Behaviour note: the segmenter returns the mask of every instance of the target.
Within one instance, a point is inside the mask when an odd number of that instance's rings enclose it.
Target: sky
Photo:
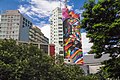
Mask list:
[[[51,11],[57,7],[59,7],[61,3],[62,8],[64,4],[64,2],[63,4],[64,0],[0,0],[0,10],[1,12],[5,10],[16,10],[16,9],[18,10],[26,17],[31,21],[33,22],[33,24],[39,27],[46,37],[50,38],[50,29],[49,18],[51,14]],[[86,0],[67,0],[67,5],[70,10],[74,10],[76,13],[80,14],[84,11],[82,9],[81,11],[82,5],[83,7],[85,1],[88,1]],[[86,38],[86,34],[84,31],[82,34],[82,38],[83,48],[84,52],[88,52],[90,50],[90,46],[93,44],[88,44],[89,40],[90,39]]]

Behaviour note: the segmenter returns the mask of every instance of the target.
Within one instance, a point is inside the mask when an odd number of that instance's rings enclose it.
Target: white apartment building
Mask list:
[[[63,25],[62,16],[62,12],[60,8],[59,7],[55,8],[52,12],[52,14],[50,18],[50,44],[54,44],[55,46],[55,56],[58,55],[63,56],[64,55],[63,52]]]

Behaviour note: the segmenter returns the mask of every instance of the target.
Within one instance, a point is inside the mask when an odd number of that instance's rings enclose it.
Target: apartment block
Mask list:
[[[33,26],[30,28],[29,35],[29,41],[32,42],[46,43],[47,45],[49,43],[49,39],[46,37],[44,35],[41,31],[37,26]]]
[[[0,39],[11,39],[23,41],[29,41],[29,36],[28,38],[29,34],[29,30],[32,26],[32,22],[31,22],[27,19],[17,10],[8,10],[3,13],[1,15],[0,30]]]
[[[50,18],[50,44],[54,44],[55,46],[55,56],[58,55],[63,56],[63,27],[62,14],[61,9],[58,7],[52,11],[52,14]]]

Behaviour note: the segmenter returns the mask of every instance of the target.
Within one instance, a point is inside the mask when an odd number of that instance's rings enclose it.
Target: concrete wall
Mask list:
[[[29,21],[25,18],[22,16],[21,15],[20,25],[21,23],[20,27],[19,36],[20,34],[19,40],[22,41],[29,41],[29,31],[32,26],[33,25],[31,25],[27,23],[31,21]],[[24,20],[23,21],[23,19],[24,19]]]
[[[100,63],[106,60],[110,59],[109,54],[102,54],[104,55],[100,58],[96,58],[98,59],[94,58],[95,54],[87,54],[89,55],[84,55],[83,58],[84,63],[81,67],[84,71],[86,75],[89,74],[93,74],[97,73],[100,69],[100,67],[105,66]]]

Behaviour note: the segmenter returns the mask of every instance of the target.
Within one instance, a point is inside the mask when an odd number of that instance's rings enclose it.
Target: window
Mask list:
[[[58,27],[58,29],[62,29],[62,27]]]
[[[4,17],[4,15],[1,16]]]
[[[26,26],[23,25],[22,27],[24,28]]]
[[[59,32],[63,32],[61,31],[59,30]]]
[[[1,21],[4,21],[2,18]]]
[[[64,39],[60,37],[59,39]]]
[[[22,19],[25,20],[25,18]]]
[[[16,24],[19,25],[19,23]]]
[[[67,61],[70,62],[70,60]]]
[[[64,36],[61,34],[59,34],[59,36]]]

